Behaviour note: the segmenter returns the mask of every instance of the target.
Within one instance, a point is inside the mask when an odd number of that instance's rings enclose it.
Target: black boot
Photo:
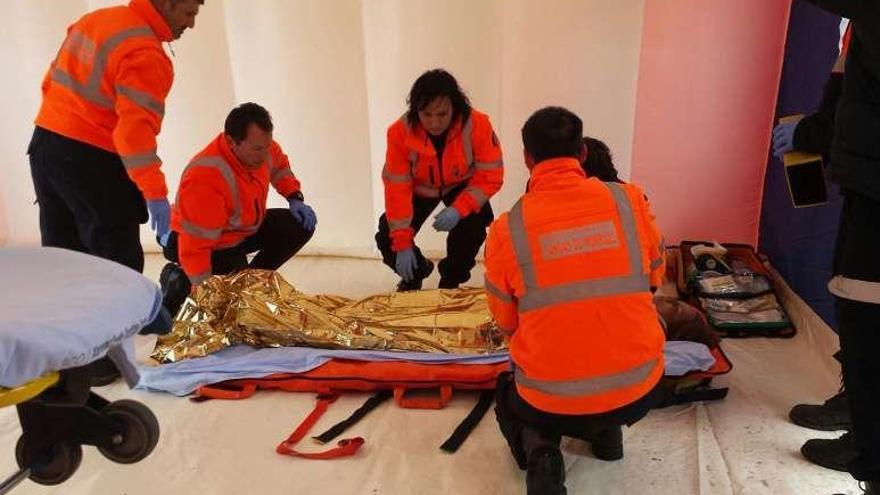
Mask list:
[[[789,416],[793,423],[800,426],[821,431],[849,430],[852,425],[845,389],[836,395],[825,401],[822,405],[800,404],[793,407]]]
[[[601,460],[608,461],[615,461],[623,458],[622,431],[622,427],[619,426],[604,430],[593,436],[591,440],[591,449],[595,457]]]
[[[460,284],[451,280],[441,277],[438,287],[440,289],[459,289]]]
[[[559,446],[543,445],[530,451],[528,457],[528,463],[526,479],[527,495],[567,495],[565,484],[565,466]]]
[[[191,290],[191,284],[186,274],[181,267],[174,263],[169,263],[164,266],[160,276],[160,285],[163,296],[163,305],[173,319],[179,310],[189,295]]]
[[[830,469],[843,472],[847,472],[849,463],[854,460],[857,454],[854,437],[851,432],[847,432],[838,439],[813,439],[809,440],[802,446],[801,451],[805,458],[812,463]]]
[[[434,263],[426,258],[425,258],[423,263],[419,266],[414,275],[413,280],[405,281],[401,279],[397,286],[397,291],[401,292],[408,291],[421,290],[423,279],[424,279],[430,276],[434,269]]]
[[[880,495],[880,481],[869,481],[865,483],[865,488],[864,495]]]

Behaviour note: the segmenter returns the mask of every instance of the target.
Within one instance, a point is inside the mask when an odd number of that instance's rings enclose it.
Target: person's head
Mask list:
[[[170,27],[172,34],[174,40],[179,39],[187,28],[193,29],[195,25],[195,19],[204,0],[151,0],[151,2]]]
[[[245,167],[253,169],[258,168],[267,160],[270,146],[272,141],[273,124],[269,112],[261,106],[255,103],[245,103],[232,110],[226,118],[224,133],[228,144],[234,155]]]
[[[469,99],[464,93],[453,76],[443,69],[434,69],[424,73],[415,81],[407,99],[408,107],[406,118],[409,125],[413,128],[419,122],[429,134],[437,136],[444,133],[456,118],[466,119],[471,111]]]
[[[590,137],[584,137],[583,142],[586,152],[586,156],[582,163],[582,168],[588,177],[595,177],[604,182],[621,182],[618,176],[618,173],[613,163],[613,157],[607,145],[600,140]]]
[[[579,117],[567,109],[560,107],[546,107],[536,112],[527,120],[522,129],[522,138],[524,146],[524,156],[529,169],[546,160],[567,157],[579,159],[583,148],[582,142],[583,124]]]

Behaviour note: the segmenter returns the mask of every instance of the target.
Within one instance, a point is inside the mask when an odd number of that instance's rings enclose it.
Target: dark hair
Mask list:
[[[252,123],[266,132],[272,132],[274,127],[269,112],[261,106],[255,103],[244,103],[231,111],[227,117],[225,123],[225,134],[229,135],[237,144],[246,139],[248,129]]]
[[[622,183],[618,176],[618,173],[613,163],[613,157],[607,145],[600,140],[590,137],[583,137],[583,143],[587,150],[587,158],[582,164],[582,168],[588,177],[595,177],[604,182],[615,182]]]
[[[536,164],[549,159],[563,157],[579,158],[582,144],[583,123],[579,117],[567,109],[560,107],[546,107],[536,112],[527,120],[522,129],[522,137],[524,146],[529,155],[533,158]]]
[[[453,121],[460,116],[464,122],[471,114],[470,101],[458,84],[457,80],[448,72],[442,69],[434,69],[424,73],[415,81],[407,98],[408,108],[405,121],[413,128],[419,121],[418,113],[438,98],[446,97],[450,99],[453,109]]]

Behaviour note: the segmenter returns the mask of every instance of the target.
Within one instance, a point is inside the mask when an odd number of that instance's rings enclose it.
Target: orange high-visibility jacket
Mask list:
[[[510,354],[515,366],[515,379],[519,393],[531,405],[543,411],[560,414],[596,414],[617,409],[643,397],[656,385],[664,372],[663,351],[665,338],[649,287],[659,282],[666,267],[662,240],[642,191],[630,184],[604,183],[595,178],[587,179],[577,160],[565,158],[543,161],[532,170],[530,189],[509,212],[502,215],[492,224],[485,249],[486,289],[490,309],[499,326],[511,335]]]
[[[68,28],[67,36],[42,83],[42,104],[35,122],[38,126],[69,138],[119,154],[129,175],[147,200],[167,197],[167,189],[158,154],[156,138],[160,131],[164,113],[164,103],[173,83],[173,66],[160,43],[173,40],[170,28],[149,0],[132,0],[129,5],[103,9],[87,14]]]
[[[457,186],[466,182],[466,188],[451,205],[458,210],[462,217],[481,210],[488,200],[501,188],[503,180],[503,167],[501,147],[487,115],[473,109],[468,119],[463,123],[458,118],[449,129],[442,159],[438,160],[436,151],[426,130],[419,123],[412,129],[403,117],[388,128],[386,160],[382,174],[385,190],[386,217],[389,223],[393,251],[399,251],[413,247],[414,230],[411,226],[413,213],[412,196],[432,198],[442,197]]]
[[[278,143],[272,142],[266,163],[256,169],[249,169],[240,163],[229,147],[225,135],[221,134],[202,151],[194,157],[183,172],[175,203],[172,210],[172,229],[178,233],[178,255],[181,266],[194,284],[200,283],[212,275],[211,251],[229,248],[239,244],[257,231],[265,218],[269,184],[273,186],[279,194],[287,198],[300,193],[300,183],[291,170],[288,158]]]

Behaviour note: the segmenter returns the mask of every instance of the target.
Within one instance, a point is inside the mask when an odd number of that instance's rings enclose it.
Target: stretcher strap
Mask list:
[[[699,388],[690,390],[678,391],[671,390],[660,402],[655,408],[659,409],[671,406],[689,403],[722,400],[728,395],[729,388]]]
[[[287,439],[280,443],[276,449],[278,454],[314,460],[327,460],[351,456],[355,454],[364,443],[364,438],[358,437],[340,440],[335,448],[323,452],[309,453],[298,452],[293,448],[308,432],[326,411],[329,405],[338,400],[339,394],[318,395],[318,401],[314,409]]]
[[[495,390],[483,390],[477,403],[464,420],[459,425],[450,437],[441,445],[440,449],[449,453],[455,453],[469,436],[485,415],[494,400]]]
[[[335,425],[325,432],[315,437],[311,437],[320,444],[325,444],[331,441],[357,423],[370,412],[384,402],[391,398],[392,394],[390,390],[383,390],[370,397],[367,401],[348,418]]]

